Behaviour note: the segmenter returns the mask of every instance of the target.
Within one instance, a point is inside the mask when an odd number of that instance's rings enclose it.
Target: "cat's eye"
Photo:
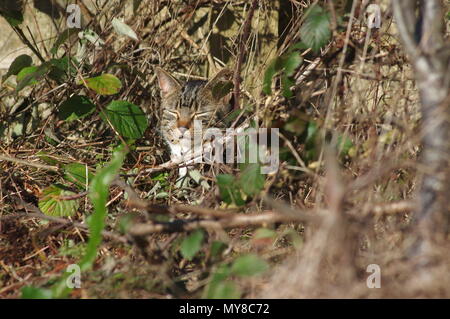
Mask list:
[[[168,111],[167,109],[163,111],[169,115],[174,116],[172,117],[178,118],[180,116],[179,113],[180,112],[169,110]]]
[[[203,112],[195,113],[193,116],[193,118],[201,118],[210,117],[211,113],[210,111],[205,111],[207,112]]]

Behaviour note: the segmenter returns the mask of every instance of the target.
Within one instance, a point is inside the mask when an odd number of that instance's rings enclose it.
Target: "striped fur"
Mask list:
[[[157,68],[156,71],[161,92],[162,121],[160,129],[163,137],[170,147],[171,151],[172,159],[178,159],[184,156],[189,152],[193,133],[194,120],[200,120],[202,123],[202,128],[216,126],[218,122],[228,110],[228,104],[225,98],[217,99],[213,97],[212,90],[217,83],[226,76],[231,73],[227,70],[223,70],[217,74],[211,81],[191,80],[181,84],[173,77],[161,68]],[[187,170],[180,169],[180,175],[186,175]]]

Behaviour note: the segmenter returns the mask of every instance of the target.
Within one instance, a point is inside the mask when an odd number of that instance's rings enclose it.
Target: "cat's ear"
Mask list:
[[[164,97],[172,93],[181,89],[181,86],[175,78],[173,77],[167,72],[161,68],[157,67],[155,68],[157,76],[160,89],[163,97]]]

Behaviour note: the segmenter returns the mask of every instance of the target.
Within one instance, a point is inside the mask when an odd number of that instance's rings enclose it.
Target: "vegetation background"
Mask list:
[[[442,62],[428,74],[448,74],[449,1],[428,1],[444,9],[435,18],[438,31],[421,38],[415,33],[431,9],[424,6],[414,10],[415,1],[399,1],[408,20],[406,31],[397,25],[390,1],[204,0],[153,0],[115,1],[93,0],[11,0],[0,3],[0,76],[0,298],[251,298],[348,297],[352,298],[423,297],[450,297],[448,238],[448,134],[448,79],[443,76],[446,89],[427,84],[416,62],[424,55]],[[161,66],[180,79],[207,79],[226,66],[235,75],[220,88],[220,93],[233,95],[234,110],[228,119],[256,127],[279,128],[281,166],[275,174],[261,175],[259,164],[195,166],[191,171],[192,182],[187,190],[176,188],[177,168],[171,162],[158,130],[160,97],[154,67]],[[431,106],[445,111],[427,113],[426,91],[434,88],[443,98]],[[66,6],[76,3],[81,13],[80,28],[68,28],[67,21],[73,18]],[[381,10],[381,28],[367,28],[367,23],[375,14],[370,4],[377,4]],[[434,135],[441,155],[422,156]],[[75,273],[65,271],[74,264],[81,268],[81,288],[77,288]],[[419,54],[406,45],[415,36],[423,50]],[[427,184],[435,176],[440,182]],[[445,124],[431,124],[441,118]]]

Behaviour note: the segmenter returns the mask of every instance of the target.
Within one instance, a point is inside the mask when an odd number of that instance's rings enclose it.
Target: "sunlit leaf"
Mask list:
[[[39,66],[32,66],[23,68],[18,74],[16,80],[18,84],[17,83],[16,91],[19,92],[25,87],[29,85],[33,85],[38,83],[40,79],[46,75],[49,70],[50,66],[51,65],[47,62],[46,62]]]
[[[43,213],[47,215],[61,217],[73,216],[79,207],[79,200],[75,199],[65,199],[64,197],[75,195],[75,193],[69,190],[65,186],[55,184],[48,187],[44,189],[40,197],[38,205],[40,209]]]
[[[133,29],[123,22],[116,18],[113,18],[112,23],[112,25],[115,31],[120,35],[124,35],[129,37],[137,41],[138,39],[137,35],[136,34]]]
[[[118,93],[122,87],[121,81],[115,76],[111,74],[103,74],[96,77],[83,79],[84,81],[89,88],[93,90],[97,93],[103,95],[112,95]],[[78,81],[79,84],[83,83],[83,81]]]

